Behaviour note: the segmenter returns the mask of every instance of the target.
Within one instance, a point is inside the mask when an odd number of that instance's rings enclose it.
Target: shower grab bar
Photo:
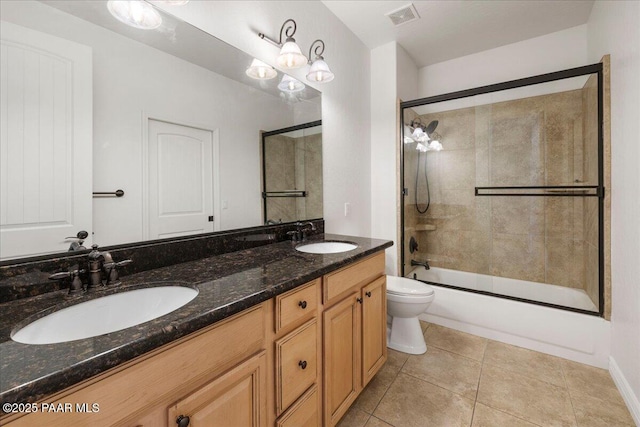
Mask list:
[[[303,190],[287,190],[283,191],[280,191],[262,192],[262,196],[263,198],[272,197],[305,197],[307,196],[307,192]]]
[[[535,196],[566,197],[604,197],[604,187],[596,186],[496,186],[492,187],[475,187],[475,196]]]

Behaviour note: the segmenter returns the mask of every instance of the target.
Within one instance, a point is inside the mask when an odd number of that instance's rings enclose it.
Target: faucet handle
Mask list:
[[[299,238],[299,231],[297,230],[291,230],[286,233],[289,237],[290,235],[293,242],[297,242]]]
[[[118,285],[122,283],[119,279],[119,274],[117,270],[118,266],[119,267],[125,266],[133,262],[131,259],[127,259],[119,262],[108,262],[103,264],[103,268],[107,275],[106,285]]]
[[[64,280],[70,278],[72,278],[68,294],[71,295],[83,291],[83,284],[80,275],[85,273],[85,269],[79,269],[76,264],[71,270],[64,272],[55,273],[49,276],[49,280]]]

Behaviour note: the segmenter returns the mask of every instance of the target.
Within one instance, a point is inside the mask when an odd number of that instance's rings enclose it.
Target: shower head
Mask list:
[[[424,131],[429,135],[434,132],[438,125],[438,120],[433,120],[427,125]]]

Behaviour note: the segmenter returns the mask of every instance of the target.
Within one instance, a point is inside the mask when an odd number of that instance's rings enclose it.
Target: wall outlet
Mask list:
[[[344,206],[344,216],[347,217],[349,215],[350,211],[350,203],[345,203]]]

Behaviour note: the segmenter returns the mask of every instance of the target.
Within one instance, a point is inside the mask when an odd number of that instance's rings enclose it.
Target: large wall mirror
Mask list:
[[[103,0],[73,1],[2,1],[0,9],[2,46],[1,59],[0,260],[68,251],[71,241],[66,239],[85,229],[89,234],[84,244],[105,246],[254,226],[264,224],[261,166],[261,133],[321,120],[321,93],[309,87],[293,92],[286,89],[291,85],[281,85],[284,73],[266,81],[251,78],[245,73],[254,58],[208,34],[150,5],[162,22],[155,30],[138,29],[114,19]],[[322,217],[321,206],[312,217]],[[302,219],[294,215],[282,221]]]

